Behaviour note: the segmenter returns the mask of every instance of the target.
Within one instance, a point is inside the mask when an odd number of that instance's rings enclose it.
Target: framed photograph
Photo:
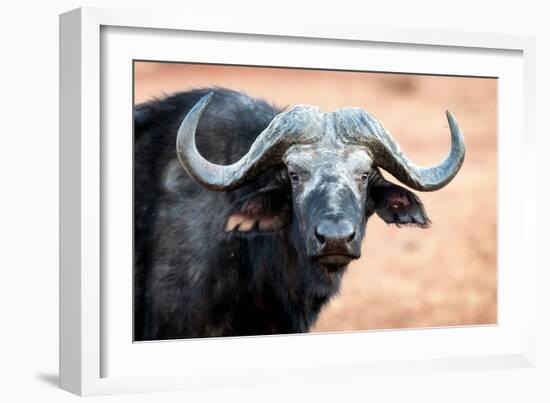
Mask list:
[[[395,375],[534,366],[535,212],[529,208],[535,197],[533,184],[511,162],[529,158],[533,151],[534,38],[523,36],[308,23],[269,24],[239,21],[204,21],[157,12],[84,8],[60,16],[60,385],[75,394],[86,395],[295,382],[295,378],[328,381],[375,374]]]

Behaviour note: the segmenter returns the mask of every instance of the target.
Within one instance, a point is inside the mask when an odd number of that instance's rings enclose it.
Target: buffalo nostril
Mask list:
[[[320,233],[319,231],[319,227],[315,228],[315,235],[317,239],[318,239],[321,244],[324,244],[326,239],[324,234]]]
[[[328,242],[333,243],[349,243],[354,239],[356,234],[354,226],[350,221],[344,220],[333,221],[331,220],[324,220],[315,229],[315,235],[321,244],[324,244]]]

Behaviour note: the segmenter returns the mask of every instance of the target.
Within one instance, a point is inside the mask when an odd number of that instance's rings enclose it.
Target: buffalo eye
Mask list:
[[[365,185],[368,181],[370,177],[371,173],[370,171],[364,171],[358,175],[356,180],[361,183]]]
[[[289,177],[292,182],[298,182],[300,178],[298,174],[296,172],[290,171],[289,170],[288,175]]]

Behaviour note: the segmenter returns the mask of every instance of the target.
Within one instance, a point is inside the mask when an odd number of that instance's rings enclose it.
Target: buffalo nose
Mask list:
[[[352,241],[355,236],[355,226],[348,220],[341,219],[337,220],[323,220],[315,229],[315,235],[321,244],[346,244]]]

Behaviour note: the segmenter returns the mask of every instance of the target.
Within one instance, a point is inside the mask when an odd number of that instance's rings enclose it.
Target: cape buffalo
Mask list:
[[[416,166],[403,155],[394,139],[376,118],[362,109],[349,107],[327,113],[315,106],[300,105],[284,110],[236,91],[218,88],[209,88],[184,92],[138,105],[134,109],[135,148],[134,191],[135,244],[134,261],[134,340],[148,340],[306,332],[314,323],[322,307],[338,290],[345,270],[351,261],[360,257],[362,240],[369,217],[375,213],[388,224],[427,227],[429,220],[418,197],[410,191],[383,178],[380,169],[384,169],[410,188],[421,191],[434,191],[448,184],[461,168],[465,153],[463,136],[452,114],[447,112],[452,142],[449,156],[439,165],[425,168]]]

